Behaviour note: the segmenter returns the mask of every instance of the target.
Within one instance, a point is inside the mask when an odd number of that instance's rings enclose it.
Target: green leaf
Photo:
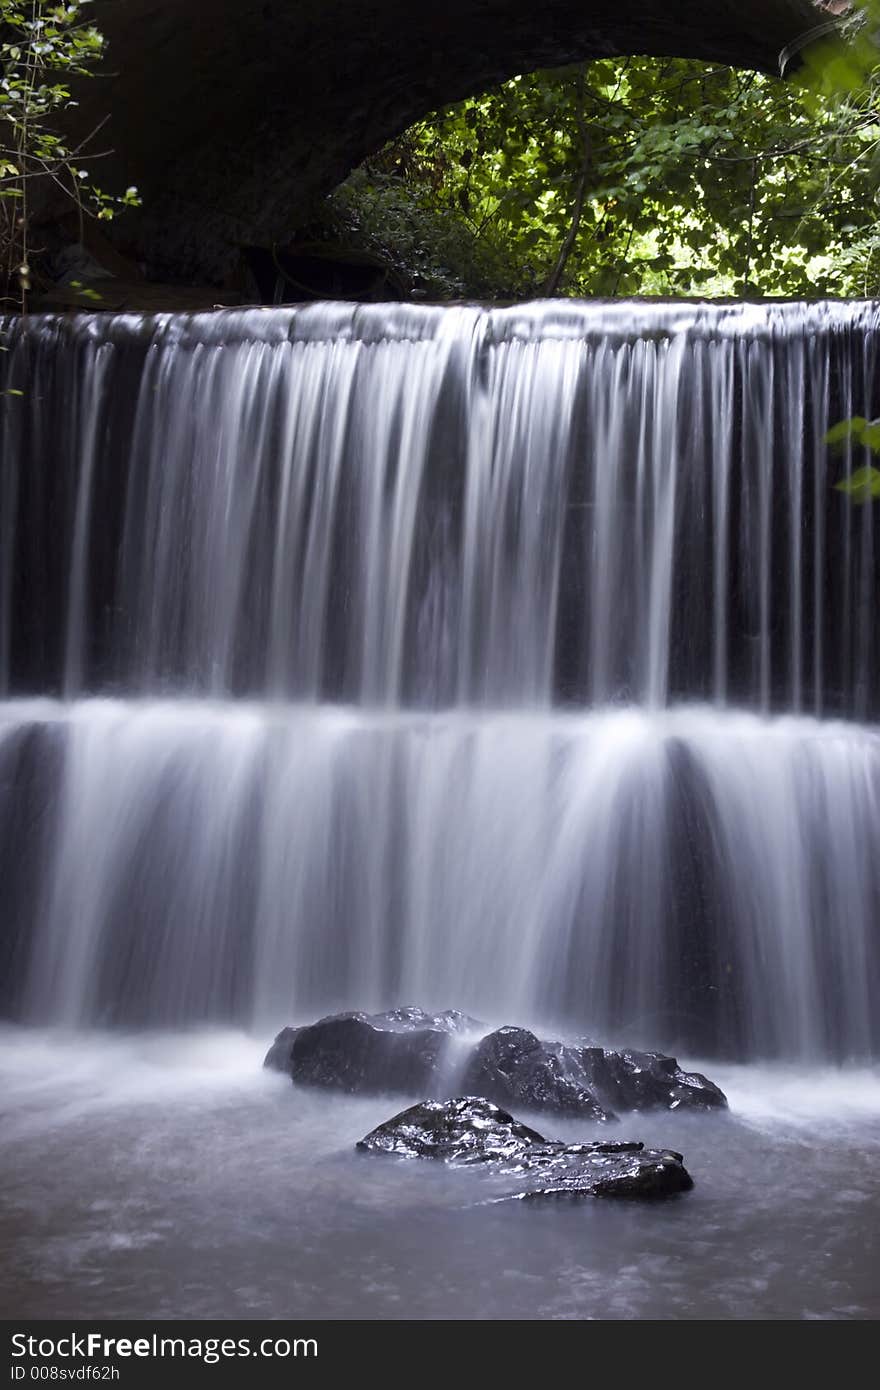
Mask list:
[[[830,445],[835,445],[847,442],[854,438],[860,439],[862,431],[867,427],[868,421],[863,417],[853,417],[853,418],[841,421],[830,429],[829,429],[824,438],[824,442]]]
[[[860,505],[880,497],[880,470],[866,465],[835,485],[835,489],[848,495],[853,502]]]

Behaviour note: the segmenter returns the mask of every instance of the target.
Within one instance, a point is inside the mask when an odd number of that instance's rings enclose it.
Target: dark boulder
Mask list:
[[[291,1065],[293,1042],[299,1030],[292,1027],[285,1027],[279,1032],[264,1059],[263,1066],[268,1069],[289,1073]]]
[[[596,1145],[589,1153],[570,1149],[548,1164],[538,1175],[538,1181],[512,1196],[520,1200],[557,1199],[577,1199],[587,1197],[606,1197],[647,1199],[668,1197],[692,1189],[693,1180],[684,1165],[682,1155],[670,1150],[645,1149],[640,1146],[638,1151],[628,1148],[613,1152]]]
[[[303,1028],[281,1030],[263,1065],[288,1071],[296,1083],[338,1089],[352,1093],[415,1092],[443,1088],[454,1035],[482,1027],[455,1010],[432,1016],[417,1008],[404,1008],[373,1016],[358,1012],[330,1016]]]
[[[566,1049],[569,1066],[583,1078],[583,1084],[596,1094],[603,1105],[622,1110],[675,1109],[727,1109],[727,1100],[720,1088],[701,1074],[683,1071],[676,1059],[656,1052],[611,1051],[597,1047],[586,1046]]]
[[[413,1006],[373,1015],[357,1012],[334,1015],[300,1028],[285,1028],[277,1035],[263,1065],[289,1074],[297,1083],[359,1093],[432,1094],[441,1098],[455,1090],[480,1095],[497,1104],[598,1121],[614,1119],[616,1110],[727,1108],[723,1092],[703,1075],[684,1071],[674,1058],[655,1052],[612,1051],[589,1045],[542,1040],[528,1030],[508,1025],[484,1035],[484,1025],[455,1010],[433,1015]]]
[[[514,1105],[600,1121],[614,1118],[613,1113],[600,1104],[589,1088],[574,1075],[567,1049],[562,1044],[543,1042],[528,1030],[507,1026],[486,1035],[474,1049],[463,1076],[462,1088],[469,1093],[483,1095],[500,1105]]]
[[[407,1158],[434,1158],[456,1164],[508,1160],[519,1162],[523,1155],[545,1142],[538,1132],[517,1121],[503,1109],[482,1098],[463,1097],[444,1101],[424,1101],[396,1115],[375,1129],[357,1144],[358,1150],[376,1153],[385,1153]]]
[[[647,1150],[638,1142],[589,1143],[569,1145],[549,1140],[513,1118],[507,1111],[480,1097],[461,1097],[446,1101],[425,1101],[406,1110],[374,1129],[356,1147],[363,1152],[407,1158],[431,1158],[455,1166],[481,1164],[510,1179],[508,1192],[498,1200],[599,1197],[654,1198],[687,1191],[694,1185],[680,1154],[667,1150]]]

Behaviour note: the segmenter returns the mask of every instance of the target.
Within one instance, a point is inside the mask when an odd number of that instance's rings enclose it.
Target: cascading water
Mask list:
[[[863,458],[829,456],[823,436],[836,420],[874,413],[880,308],[871,305],[745,306],[541,304],[504,310],[329,306],[188,316],[47,318],[6,324],[0,361],[4,407],[0,485],[0,925],[6,1011],[37,1020],[172,1023],[221,1018],[270,1025],[332,1008],[412,1003],[465,1009],[496,1021],[541,1020],[597,1036],[749,1056],[872,1057],[880,1044],[880,741],[879,620],[872,511],[833,488]]]

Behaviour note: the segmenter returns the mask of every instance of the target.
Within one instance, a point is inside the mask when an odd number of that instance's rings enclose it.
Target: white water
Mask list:
[[[234,1016],[262,1028],[356,1002],[364,1008],[410,998],[430,1007],[462,1007],[480,1017],[551,1023],[596,1036],[806,1058],[871,1055],[876,1015],[872,987],[880,874],[880,734],[845,724],[688,708],[648,713],[633,708],[585,713],[368,712],[363,709],[93,700],[67,705],[44,701],[0,704],[0,776],[19,786],[55,756],[56,804],[16,844],[17,870],[38,893],[26,991],[32,1015],[76,1025],[92,1019],[139,1021]]]
[[[832,485],[863,459],[829,457],[822,438],[838,417],[873,413],[878,306],[535,305],[505,310],[329,306],[188,316],[100,316],[8,322],[0,371],[18,396],[4,397],[0,586],[0,855],[6,888],[0,936],[5,1011],[38,1022],[174,1025],[213,1019],[263,1028],[333,1008],[418,1003],[730,1057],[871,1058],[878,1050],[880,855],[876,582],[872,507],[857,508]]]
[[[359,704],[545,706],[559,696],[595,704],[627,698],[660,707],[671,696],[788,710],[876,712],[873,509],[852,507],[831,485],[868,457],[829,458],[822,441],[830,422],[874,409],[877,305],[745,306],[568,303],[502,309],[327,306],[186,316],[104,316],[10,321],[0,371],[24,395],[6,400],[0,587],[0,687],[79,694],[104,684],[151,695],[162,689],[342,699]]]

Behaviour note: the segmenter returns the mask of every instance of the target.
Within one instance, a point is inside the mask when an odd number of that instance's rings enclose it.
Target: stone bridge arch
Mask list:
[[[696,58],[776,72],[780,53],[828,17],[821,0],[172,0],[96,0],[94,15],[110,41],[107,77],[85,84],[75,122],[80,133],[91,130],[108,108],[113,114],[98,140],[115,151],[100,170],[104,187],[137,184],[145,198],[143,210],[127,220],[127,237],[175,277],[221,279],[235,245],[268,245],[285,237],[315,198],[327,192],[367,155],[427,112],[522,72],[608,55],[635,53]]]

